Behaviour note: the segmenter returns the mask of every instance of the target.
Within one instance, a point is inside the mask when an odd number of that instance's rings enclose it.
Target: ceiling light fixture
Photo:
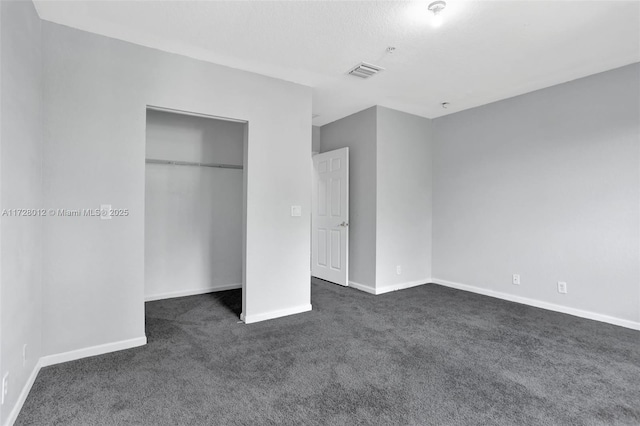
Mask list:
[[[428,6],[428,10],[430,10],[434,15],[432,22],[433,27],[439,27],[442,23],[442,16],[441,12],[446,6],[446,2],[441,0],[432,2]]]

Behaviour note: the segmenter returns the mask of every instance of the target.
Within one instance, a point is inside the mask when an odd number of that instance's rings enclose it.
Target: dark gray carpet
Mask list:
[[[18,418],[17,425],[266,425],[271,424],[306,425],[325,424],[336,425],[591,425],[640,425],[640,332],[432,285],[376,296],[322,282],[312,284],[313,312],[251,325],[237,324],[241,300],[240,290],[147,303],[146,310],[148,346],[43,368]]]

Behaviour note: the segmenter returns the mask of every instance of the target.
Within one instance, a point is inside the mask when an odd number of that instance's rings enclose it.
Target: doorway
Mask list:
[[[312,243],[311,276],[341,285],[348,286],[349,262],[349,147],[313,155],[312,223]]]
[[[235,290],[234,297],[225,297],[229,310],[239,317],[242,310],[244,254],[246,179],[245,161],[248,127],[247,122],[148,106],[146,123],[145,212],[145,301],[150,301],[231,290]]]

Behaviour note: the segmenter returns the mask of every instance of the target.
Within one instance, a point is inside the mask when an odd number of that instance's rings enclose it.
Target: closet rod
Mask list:
[[[162,164],[173,165],[188,166],[211,167],[219,168],[236,169],[243,169],[242,165],[221,164],[215,163],[204,163],[196,162],[178,161],[166,160],[150,159],[146,159],[145,162],[152,164]]]

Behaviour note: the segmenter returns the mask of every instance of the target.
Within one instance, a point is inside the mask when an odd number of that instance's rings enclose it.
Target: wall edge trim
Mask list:
[[[22,408],[39,373],[42,366],[42,361],[40,358],[36,363],[26,382],[21,391],[15,404],[9,413],[5,426],[11,426],[15,423]]]
[[[246,315],[242,314],[241,319],[247,324],[255,323],[268,320],[287,316],[310,311],[312,310],[312,304],[305,304],[303,305],[296,306],[289,308],[256,314],[250,315]]]
[[[449,281],[437,278],[432,278],[431,283],[447,287],[505,300],[530,306],[583,318],[597,321],[640,331],[640,322],[636,322],[603,314],[579,309],[538,300],[487,289],[475,286]]]
[[[431,282],[431,278],[426,278],[421,280],[417,280],[400,283],[379,287],[374,287],[352,281],[349,281],[349,286],[373,295],[378,295],[410,288],[418,286],[427,284]]]
[[[375,288],[368,285],[363,284],[352,281],[348,281],[348,286],[367,293],[375,295],[375,293],[376,295]]]
[[[44,356],[40,358],[40,366],[45,367],[66,362],[109,353],[141,346],[146,345],[147,341],[146,336],[136,338],[113,342],[79,349],[55,354]]]
[[[376,293],[377,295],[386,293],[410,288],[430,283],[431,278],[425,278],[425,279],[410,281],[386,286],[376,287]]]
[[[242,288],[242,283],[235,283],[233,284],[228,284],[219,286],[196,289],[182,290],[170,292],[158,293],[154,295],[145,296],[145,302],[161,300],[181,297],[211,293],[216,292]]]

